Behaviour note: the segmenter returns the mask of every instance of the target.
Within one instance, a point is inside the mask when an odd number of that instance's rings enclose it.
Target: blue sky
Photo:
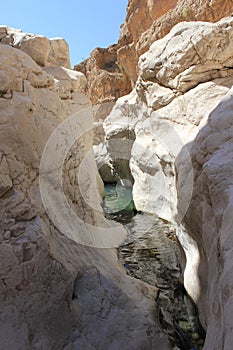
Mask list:
[[[118,41],[120,29],[120,25],[124,22],[128,0],[68,0],[64,1],[54,0],[40,0],[34,1],[30,0],[14,0],[9,2],[2,0],[0,12],[0,24],[2,24],[22,29],[25,32],[37,33],[49,37],[64,37],[70,46],[71,61],[72,65],[78,63],[89,56],[89,53],[96,47],[106,47]]]

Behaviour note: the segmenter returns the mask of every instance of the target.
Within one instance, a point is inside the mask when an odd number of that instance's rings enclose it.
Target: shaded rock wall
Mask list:
[[[233,337],[232,328],[232,297],[231,293],[232,287],[232,210],[233,193],[232,191],[233,131],[232,125],[233,101],[233,91],[232,87],[225,96],[215,108],[210,113],[206,126],[202,128],[192,143],[191,153],[194,175],[194,184],[192,197],[188,211],[185,217],[185,226],[190,236],[197,242],[201,257],[198,269],[198,274],[200,279],[201,291],[201,297],[199,301],[201,317],[207,329],[207,336],[205,349],[230,349]],[[189,171],[188,167],[184,167],[180,176]]]

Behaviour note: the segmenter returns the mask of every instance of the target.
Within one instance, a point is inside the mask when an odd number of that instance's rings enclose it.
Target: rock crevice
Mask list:
[[[134,202],[138,210],[159,215],[160,217],[177,225],[177,234],[186,256],[184,268],[184,286],[199,308],[201,321],[207,332],[207,336],[204,349],[229,349],[232,341],[231,299],[229,293],[231,286],[231,227],[232,177],[231,173],[232,155],[232,86],[233,82],[232,69],[232,47],[233,21],[232,17],[227,17],[216,23],[194,22],[177,24],[164,38],[154,42],[148,51],[139,58],[139,77],[132,93],[119,99],[104,123],[107,143],[125,132],[126,139],[128,129],[134,130],[136,136],[128,156],[130,169],[134,180],[133,189]],[[121,164],[115,161],[116,171],[120,171]],[[114,159],[114,149],[111,153]]]

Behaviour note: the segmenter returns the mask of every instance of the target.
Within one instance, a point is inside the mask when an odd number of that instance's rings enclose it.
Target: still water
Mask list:
[[[180,249],[175,234],[175,229],[171,224],[164,221],[153,215],[142,213],[137,213],[135,209],[132,197],[132,187],[119,184],[105,184],[105,197],[103,203],[103,209],[107,218],[121,222],[128,232],[128,236],[127,240],[118,250],[119,259],[125,268],[127,273],[133,277],[137,278],[157,287],[159,291],[157,301],[158,309],[157,316],[162,327],[169,336],[174,349],[187,350],[198,350],[202,349],[205,335],[203,330],[200,325],[196,308],[188,296],[182,284],[182,280],[180,264]]]
[[[129,222],[135,213],[133,200],[132,195],[132,188],[131,184],[127,184],[123,185],[119,182],[116,184],[111,184],[105,185],[105,197],[103,203],[103,207],[105,214],[105,216],[109,219],[115,220],[124,223]]]

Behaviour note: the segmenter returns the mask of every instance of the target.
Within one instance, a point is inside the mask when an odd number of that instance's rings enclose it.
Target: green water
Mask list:
[[[105,196],[103,202],[103,208],[106,218],[114,220],[119,221],[123,223],[129,221],[134,216],[135,212],[134,204],[132,196],[132,187],[129,185],[123,185],[119,183],[115,184],[109,184],[105,185]]]

